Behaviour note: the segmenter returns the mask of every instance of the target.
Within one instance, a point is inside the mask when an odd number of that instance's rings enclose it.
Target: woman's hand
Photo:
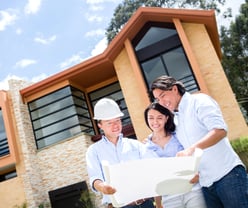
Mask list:
[[[184,156],[192,156],[195,150],[195,148],[194,147],[190,147],[188,148],[178,152],[178,153],[175,155],[179,157]]]
[[[191,183],[193,184],[198,183],[199,179],[199,173],[196,173],[194,177],[190,180],[190,184]]]

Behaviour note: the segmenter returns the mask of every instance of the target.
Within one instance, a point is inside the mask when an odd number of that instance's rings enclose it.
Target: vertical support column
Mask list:
[[[147,107],[149,103],[149,99],[147,90],[137,61],[131,44],[129,40],[125,40],[125,47],[117,57],[114,62],[114,64],[120,85],[129,111],[132,122],[136,135],[139,140],[146,138],[150,131],[146,126],[144,118],[144,111],[146,107]]]

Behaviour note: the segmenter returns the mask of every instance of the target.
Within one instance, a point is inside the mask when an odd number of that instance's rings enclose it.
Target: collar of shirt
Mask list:
[[[123,135],[121,132],[118,137],[118,142],[116,143],[118,143],[123,139]],[[104,135],[102,135],[102,139],[106,141],[106,142],[110,142],[108,138]]]

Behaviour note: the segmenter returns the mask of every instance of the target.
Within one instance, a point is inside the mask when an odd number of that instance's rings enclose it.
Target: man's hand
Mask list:
[[[116,191],[117,190],[113,187],[98,179],[94,181],[93,186],[96,190],[102,192],[102,193],[107,195],[114,194]]]
[[[103,183],[102,187],[102,191],[100,191],[104,194],[114,194],[116,191],[116,189],[111,186],[104,183]]]

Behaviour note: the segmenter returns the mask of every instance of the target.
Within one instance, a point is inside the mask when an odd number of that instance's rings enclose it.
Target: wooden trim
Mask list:
[[[43,89],[39,91],[39,88],[37,88],[37,91],[33,94],[28,95],[30,96],[25,96],[23,101],[26,105],[29,102],[39,98],[48,94],[64,87],[70,85],[70,84],[69,80],[65,80],[62,82],[60,82],[53,85],[49,87]],[[25,89],[24,90],[25,92]]]
[[[110,79],[106,80],[103,82],[99,83],[96,85],[90,87],[86,89],[86,93],[89,93],[105,86],[111,84],[115,82],[118,82],[118,78],[117,77],[113,77]]]
[[[147,105],[149,104],[149,99],[146,85],[143,77],[141,73],[140,66],[138,60],[136,58],[135,52],[134,52],[132,44],[130,40],[128,38],[124,43],[127,53],[128,56],[133,70],[135,75],[136,80],[140,89],[140,93],[148,96],[142,96],[143,101],[141,101]]]
[[[200,89],[200,91],[205,93],[209,94],[207,86],[205,82],[201,73],[199,65],[195,56],[192,50],[191,46],[183,28],[181,21],[179,19],[173,18],[173,21],[175,25],[176,29],[181,40],[182,44],[187,56],[192,68],[194,74],[199,85]]]
[[[15,164],[18,160],[18,155],[16,142],[15,137],[15,130],[12,122],[13,120],[11,115],[10,105],[8,99],[7,92],[3,91],[0,91],[0,106],[2,110],[3,119],[5,127],[5,130],[7,138],[10,154],[2,157],[0,157],[0,169],[4,167],[9,166]]]

